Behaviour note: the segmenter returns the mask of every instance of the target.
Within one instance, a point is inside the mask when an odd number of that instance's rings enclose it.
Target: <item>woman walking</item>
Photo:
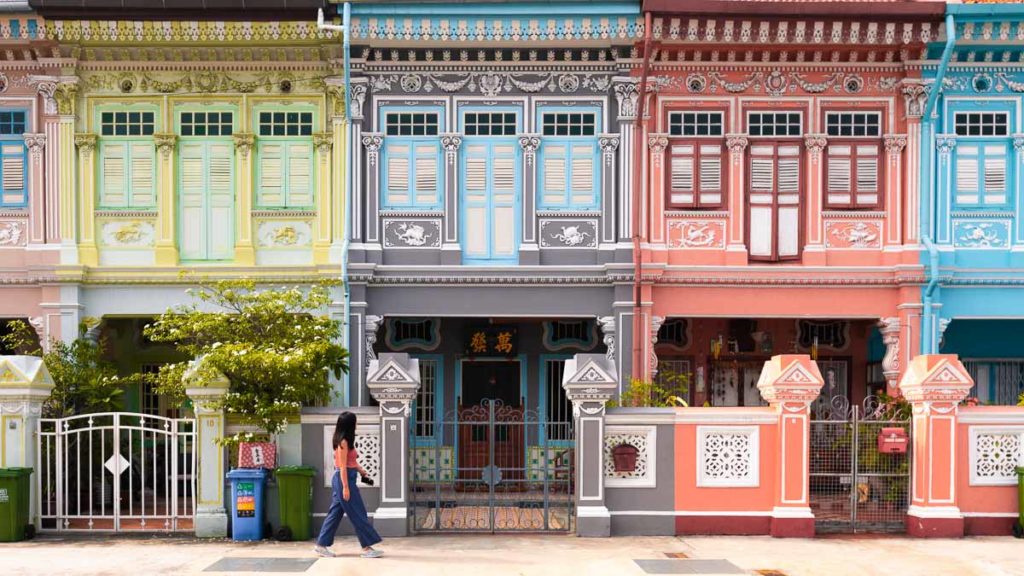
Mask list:
[[[354,528],[362,549],[362,558],[380,558],[384,553],[371,547],[383,540],[369,521],[366,509],[356,482],[357,474],[367,482],[367,472],[357,463],[358,452],[355,447],[356,414],[345,411],[338,417],[332,441],[335,468],[332,480],[332,503],[323,525],[314,550],[321,557],[336,557],[330,549],[342,517],[347,514]]]

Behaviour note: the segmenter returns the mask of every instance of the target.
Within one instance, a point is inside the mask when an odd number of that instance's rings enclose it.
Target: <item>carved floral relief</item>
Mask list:
[[[725,230],[726,224],[725,220],[701,220],[669,220],[668,225],[668,240],[671,247],[677,248],[700,249],[723,249],[725,245]]]

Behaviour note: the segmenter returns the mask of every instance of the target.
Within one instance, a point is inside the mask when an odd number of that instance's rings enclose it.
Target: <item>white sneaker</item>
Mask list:
[[[379,550],[374,549],[370,549],[362,553],[361,558],[380,558],[383,556],[383,552]]]
[[[333,558],[337,556],[328,548],[323,546],[316,545],[313,550],[318,556],[328,558]]]

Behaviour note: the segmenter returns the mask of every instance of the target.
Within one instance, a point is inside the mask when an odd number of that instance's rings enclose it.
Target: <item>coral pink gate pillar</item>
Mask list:
[[[778,418],[779,458],[779,473],[771,524],[771,535],[777,537],[812,537],[815,532],[814,516],[809,505],[809,449],[810,445],[809,428],[810,405],[818,396],[824,382],[816,363],[808,355],[777,355],[765,363],[758,383],[758,387],[764,399],[775,409]]]
[[[964,535],[964,520],[957,502],[956,485],[956,460],[955,455],[958,405],[967,395],[973,385],[972,379],[956,355],[935,354],[914,357],[901,381],[900,388],[903,395],[913,406],[912,498],[906,521],[908,535],[924,537],[958,537]]]

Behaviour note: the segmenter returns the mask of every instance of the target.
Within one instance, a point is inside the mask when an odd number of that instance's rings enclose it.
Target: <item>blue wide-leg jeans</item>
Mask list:
[[[340,471],[335,470],[332,479],[332,502],[316,543],[321,546],[329,547],[333,544],[336,531],[343,517],[347,514],[354,528],[361,547],[365,548],[380,543],[382,539],[371,524],[357,482],[358,475],[356,470],[348,469],[348,480],[350,496],[348,502],[343,499],[343,487],[340,477]]]

